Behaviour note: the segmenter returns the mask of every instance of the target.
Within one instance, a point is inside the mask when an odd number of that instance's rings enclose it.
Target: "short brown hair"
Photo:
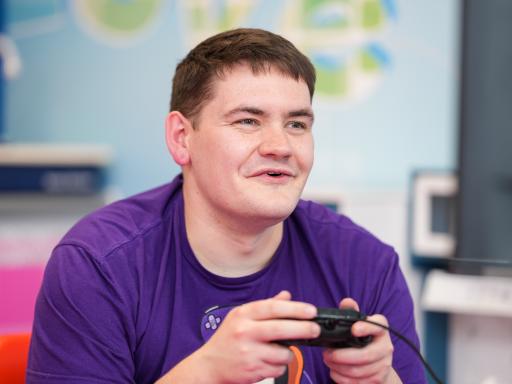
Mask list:
[[[230,69],[237,64],[247,63],[255,74],[268,71],[270,67],[274,67],[296,80],[302,79],[308,86],[311,99],[313,98],[316,77],[314,68],[309,59],[299,51],[291,42],[276,34],[260,29],[241,28],[220,33],[205,40],[192,49],[184,59],[177,65],[173,81],[170,109],[179,111],[188,118],[194,117],[212,96],[212,86],[214,78],[220,78],[226,69]]]

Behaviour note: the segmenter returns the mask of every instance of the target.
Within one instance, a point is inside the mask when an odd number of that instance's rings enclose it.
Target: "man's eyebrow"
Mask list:
[[[306,108],[302,109],[291,111],[288,113],[288,117],[307,117],[311,119],[312,120],[314,120],[314,115],[313,111],[309,108]]]
[[[254,115],[261,116],[266,114],[265,111],[256,107],[245,106],[241,106],[233,109],[224,114],[224,117],[229,117],[235,114],[240,113],[248,113]],[[313,122],[314,118],[314,114],[311,108],[304,108],[290,111],[287,115],[289,117],[305,117],[310,118]]]
[[[228,117],[238,113],[247,113],[260,116],[265,114],[265,112],[259,108],[247,106],[242,106],[233,109],[224,114],[224,117]]]

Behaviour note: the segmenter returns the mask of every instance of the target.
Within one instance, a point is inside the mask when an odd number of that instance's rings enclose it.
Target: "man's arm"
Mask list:
[[[368,259],[364,259],[364,264],[374,272],[371,280],[367,280],[357,291],[353,293],[365,313],[381,314],[367,318],[386,325],[389,323],[391,327],[399,332],[408,339],[419,349],[419,340],[415,329],[413,301],[403,274],[399,266],[399,257],[391,247],[381,248],[376,255],[369,253]],[[396,378],[408,384],[426,384],[425,371],[421,361],[408,344],[401,339],[381,328],[367,323],[359,322],[353,325],[353,333],[359,336],[359,332],[376,332],[373,338],[381,341],[383,350],[377,354],[381,353],[393,367],[389,377],[397,376]],[[343,360],[346,354],[357,353],[362,353],[364,360],[365,347],[360,351],[346,350],[337,352],[333,355]],[[359,308],[354,300],[343,301],[339,304],[352,308]],[[372,342],[368,347],[375,346]]]
[[[69,245],[60,245],[54,251],[46,268],[42,285],[37,299],[27,373],[27,383],[79,383],[90,382],[129,383],[134,382],[134,368],[130,343],[133,326],[126,304],[116,287],[116,283],[108,269],[101,265],[82,248]]]

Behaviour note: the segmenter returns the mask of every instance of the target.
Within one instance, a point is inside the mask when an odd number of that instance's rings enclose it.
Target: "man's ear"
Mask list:
[[[192,127],[190,121],[177,111],[172,111],[167,115],[166,122],[166,142],[168,149],[176,163],[181,166],[188,164],[190,159],[187,137]]]

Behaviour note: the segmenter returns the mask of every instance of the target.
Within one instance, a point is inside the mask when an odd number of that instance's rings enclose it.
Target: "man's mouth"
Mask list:
[[[272,177],[290,176],[294,175],[292,174],[294,173],[287,169],[274,169],[266,168],[268,169],[263,169],[258,172],[255,173],[255,175],[266,175]]]
[[[278,179],[285,178],[294,177],[295,173],[291,170],[287,168],[277,168],[279,167],[273,168],[269,167],[267,168],[259,168],[261,169],[255,171],[250,174],[251,177],[261,177],[263,176]]]

